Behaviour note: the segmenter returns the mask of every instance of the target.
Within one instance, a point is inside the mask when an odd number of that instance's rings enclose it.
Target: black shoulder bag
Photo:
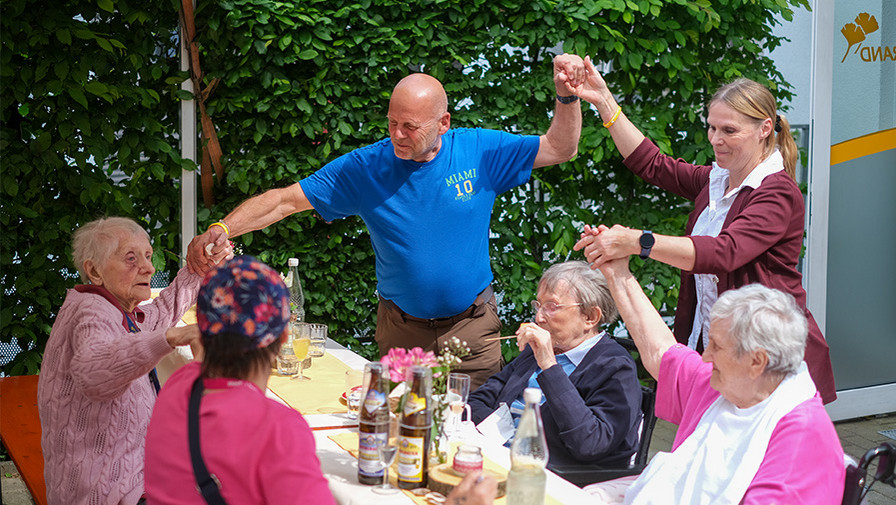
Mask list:
[[[200,445],[199,430],[199,410],[203,389],[204,389],[201,375],[195,381],[192,387],[188,409],[188,436],[190,452],[194,475],[197,483],[197,489],[209,505],[227,505],[219,490],[220,484],[216,476],[210,474],[202,458]]]

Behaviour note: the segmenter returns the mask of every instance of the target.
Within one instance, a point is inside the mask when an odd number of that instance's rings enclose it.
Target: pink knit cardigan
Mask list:
[[[138,333],[129,333],[122,324],[123,312],[101,295],[69,290],[51,331],[43,359],[38,385],[38,405],[41,422],[48,504],[136,504],[143,492],[144,441],[156,395],[147,375],[162,358],[172,351],[165,338],[166,330],[175,325],[197,298],[201,277],[183,268],[172,283],[151,304],[139,306],[145,315]]]

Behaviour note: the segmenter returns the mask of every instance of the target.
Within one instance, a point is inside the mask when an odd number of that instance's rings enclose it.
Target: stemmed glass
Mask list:
[[[309,380],[311,379],[303,374],[304,365],[304,361],[308,356],[310,344],[311,341],[308,332],[304,331],[297,325],[290,325],[290,331],[293,332],[292,341],[293,348],[297,362],[297,373],[291,377],[292,379],[299,380]]]
[[[460,432],[461,415],[465,407],[470,391],[470,376],[466,374],[453,372],[449,374],[447,386],[447,401],[449,408],[449,414],[446,423],[445,433],[448,438],[455,436]]]
[[[374,487],[373,491],[381,494],[394,493],[399,490],[390,484],[389,479],[389,470],[395,459],[398,449],[398,417],[393,417],[389,422],[388,432],[385,437],[381,438],[378,444],[378,454],[380,461],[384,466],[383,483]]]

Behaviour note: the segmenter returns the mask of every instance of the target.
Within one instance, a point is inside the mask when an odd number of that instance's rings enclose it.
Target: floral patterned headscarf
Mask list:
[[[279,274],[252,256],[237,256],[205,276],[200,288],[197,304],[197,320],[203,343],[217,335],[228,333],[242,334],[247,338],[245,351],[266,347],[278,339],[289,321],[289,293]]]

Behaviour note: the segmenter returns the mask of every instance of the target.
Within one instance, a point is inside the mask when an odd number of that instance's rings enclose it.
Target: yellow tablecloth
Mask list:
[[[304,370],[304,374],[312,380],[304,381],[292,380],[290,376],[278,375],[275,369],[268,382],[269,389],[290,406],[305,415],[342,413],[346,411],[346,407],[340,400],[345,390],[345,371],[350,370],[348,366],[328,352],[322,357],[313,359],[311,368]]]

